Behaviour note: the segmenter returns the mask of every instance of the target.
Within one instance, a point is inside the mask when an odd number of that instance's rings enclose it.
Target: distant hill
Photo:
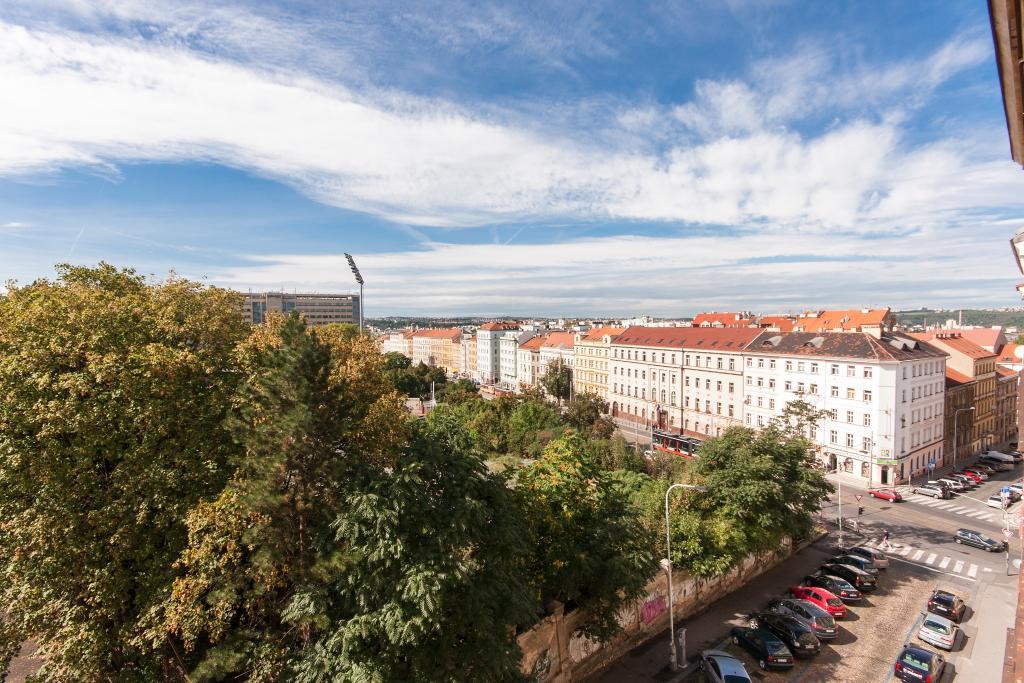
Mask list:
[[[941,324],[950,319],[959,320],[962,311],[962,321],[963,325],[986,326],[1000,325],[1006,327],[1015,327],[1024,331],[1024,309],[921,309],[909,311],[894,311],[898,323],[909,327]]]

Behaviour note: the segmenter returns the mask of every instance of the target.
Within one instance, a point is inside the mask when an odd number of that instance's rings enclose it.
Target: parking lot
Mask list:
[[[759,669],[756,662],[745,650],[730,643],[721,648],[741,659],[752,679],[768,683],[786,681],[841,681],[855,683],[881,683],[890,679],[894,662],[904,643],[922,645],[917,637],[922,612],[933,589],[940,588],[959,594],[970,604],[970,589],[957,580],[945,580],[910,564],[893,561],[889,569],[881,570],[878,590],[865,596],[860,602],[849,606],[847,618],[836,620],[840,634],[833,640],[823,642],[821,652],[811,659],[799,659],[791,670],[764,672]],[[947,660],[947,669],[942,681],[947,683],[955,678],[955,661],[958,653],[971,649],[977,618],[969,606],[961,626],[963,633],[952,653],[943,653]],[[732,627],[746,625],[742,616],[723,625],[723,635]],[[687,682],[704,680],[702,671],[686,678]],[[751,605],[751,612],[764,606]],[[931,645],[923,645],[927,650],[936,650]]]

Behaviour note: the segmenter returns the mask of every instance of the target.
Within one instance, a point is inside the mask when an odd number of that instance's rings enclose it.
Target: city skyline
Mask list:
[[[516,5],[442,3],[399,12],[356,3],[328,11],[311,5],[178,4],[170,11],[133,3],[7,3],[0,11],[0,73],[11,96],[0,121],[0,271],[21,283],[52,274],[54,263],[107,261],[163,276],[172,267],[181,275],[243,290],[355,291],[342,252],[353,252],[367,281],[367,315],[682,315],[692,310],[963,306],[1013,306],[1006,283],[1018,276],[1004,240],[1024,219],[1019,170],[1009,158],[985,7],[902,3],[887,7],[741,2],[648,7],[628,14],[609,3],[566,4],[557,10]]]

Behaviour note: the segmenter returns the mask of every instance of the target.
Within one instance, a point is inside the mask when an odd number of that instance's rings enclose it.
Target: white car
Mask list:
[[[960,630],[957,625],[947,618],[933,613],[926,613],[918,634],[919,639],[936,647],[949,651],[953,649],[957,641]]]
[[[946,484],[949,488],[956,492],[963,491],[967,486],[961,481],[957,479],[949,477],[939,478],[938,482]]]
[[[989,507],[1000,509],[1004,509],[1003,501],[1003,497],[999,494],[988,496],[986,503]]]
[[[1011,490],[1016,492],[1020,496],[1024,496],[1024,482],[1015,482],[1008,485]]]

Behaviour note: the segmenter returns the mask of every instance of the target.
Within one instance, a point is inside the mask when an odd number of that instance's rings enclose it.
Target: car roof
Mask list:
[[[957,529],[957,533],[968,533],[979,534],[980,536],[980,532],[974,530],[963,528]]]
[[[912,651],[917,656],[919,656],[923,659],[931,659],[938,654],[929,650],[919,647],[911,645],[906,645],[901,652],[901,657],[903,652]]]
[[[713,658],[718,664],[723,675],[746,675],[746,671],[739,659],[733,655],[720,650],[706,650],[702,652],[702,656],[706,658]]]
[[[925,617],[925,621],[929,619],[937,622],[942,625],[946,626],[948,628],[953,626],[953,622],[949,619],[940,615],[932,613],[928,613]]]
[[[933,592],[933,597],[944,597],[955,598],[959,596],[949,591],[941,589],[935,589]]]

